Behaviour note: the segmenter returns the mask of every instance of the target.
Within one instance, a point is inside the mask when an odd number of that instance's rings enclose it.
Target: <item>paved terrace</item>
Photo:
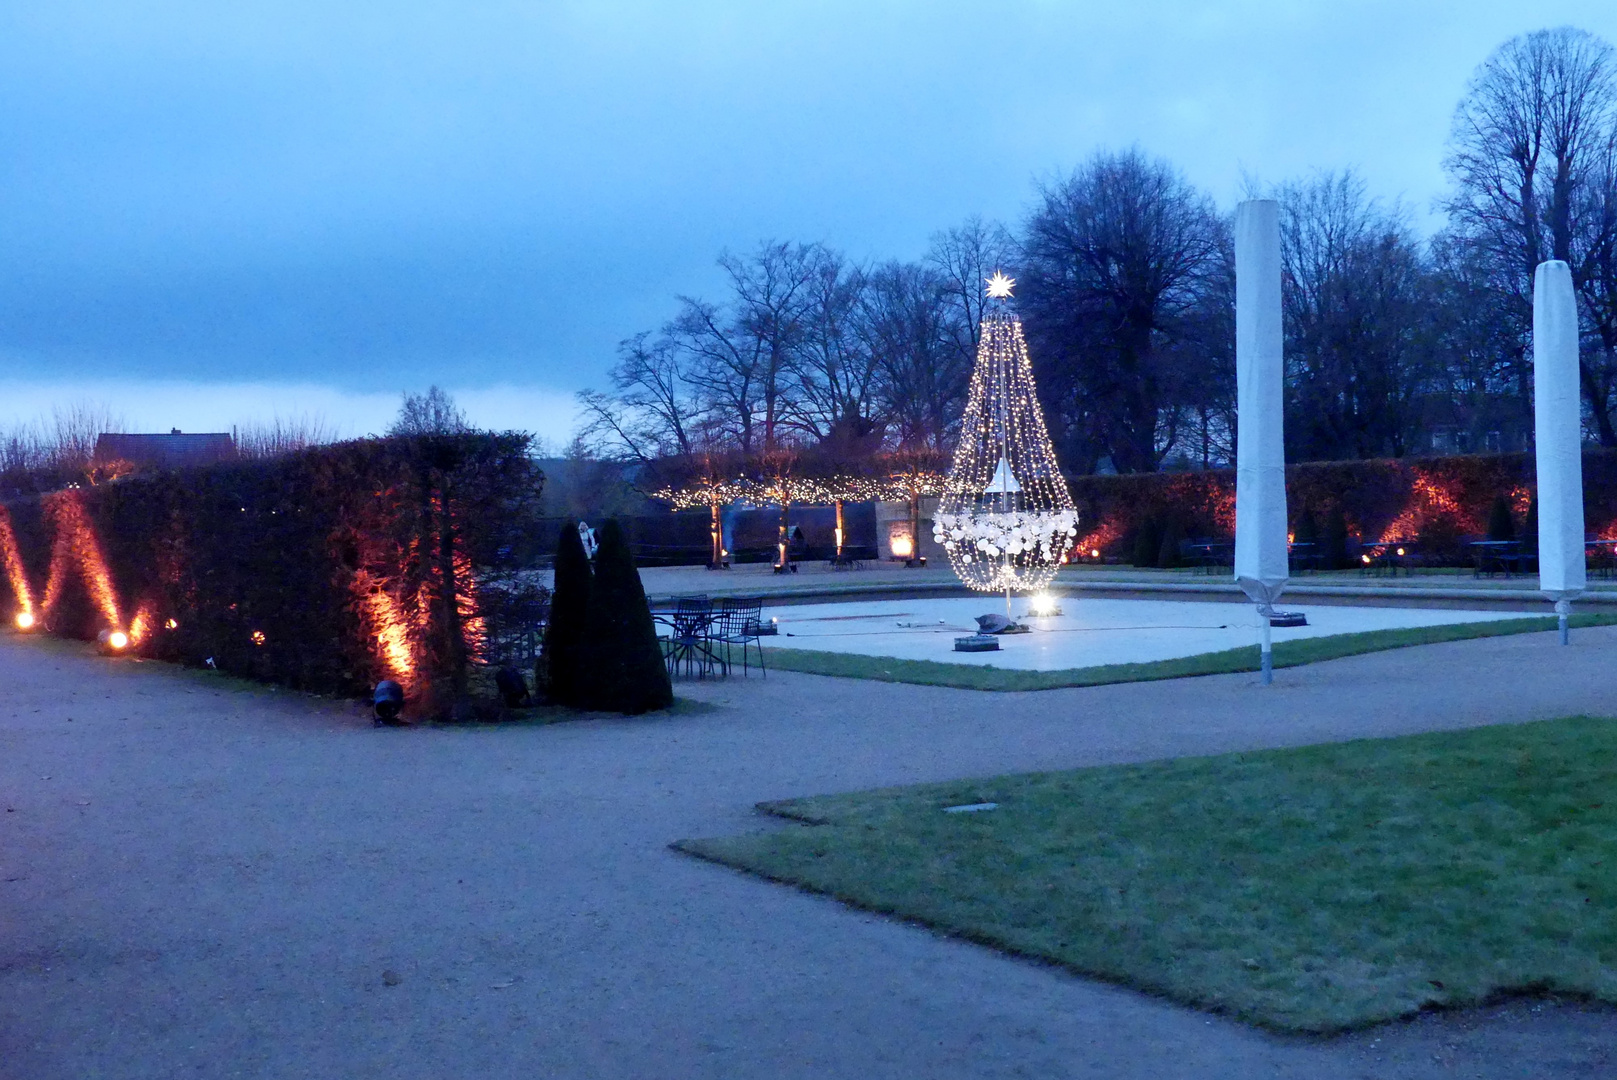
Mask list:
[[[1245,675],[1006,695],[790,675],[680,686],[690,704],[671,715],[526,726],[373,730],[362,709],[151,663],[99,660],[72,643],[0,640],[0,1075],[9,1080],[206,1077],[591,1078],[1285,1078],[1574,1077],[1610,1075],[1617,1058],[1617,1015],[1608,1009],[1533,1000],[1401,1024],[1337,1040],[1280,1037],[874,916],[674,854],[673,839],[773,827],[751,810],[758,800],[1019,770],[1045,769],[1519,721],[1576,713],[1617,714],[1612,668],[1617,628],[1579,632],[1568,649],[1541,634],[1410,648],[1284,671],[1267,691]]]

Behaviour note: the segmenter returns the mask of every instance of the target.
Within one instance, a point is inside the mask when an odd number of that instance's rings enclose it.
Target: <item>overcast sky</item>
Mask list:
[[[716,254],[773,238],[827,241],[857,259],[918,256],[932,233],[976,213],[1015,224],[1039,180],[1065,173],[1097,150],[1138,145],[1173,162],[1228,210],[1248,176],[1270,183],[1320,169],[1359,168],[1374,193],[1409,204],[1420,227],[1431,228],[1449,120],[1469,75],[1496,45],[1519,32],[1570,23],[1617,42],[1617,4],[1604,0],[1061,2],[696,2],[480,3],[476,0],[111,2],[0,0],[0,425],[75,397],[109,402],[138,430],[219,428],[272,413],[316,412],[349,433],[383,426],[403,390],[451,387],[483,424],[528,428],[562,442],[576,389],[602,385],[618,340],[667,319],[677,293],[717,294]]]

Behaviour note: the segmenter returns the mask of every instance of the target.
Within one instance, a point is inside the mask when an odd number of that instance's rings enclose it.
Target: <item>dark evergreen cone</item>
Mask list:
[[[581,696],[583,707],[634,714],[670,707],[673,702],[672,686],[639,575],[622,528],[615,518],[601,527],[583,644],[581,651],[586,682]]]
[[[1185,531],[1181,519],[1175,514],[1169,520],[1164,529],[1157,556],[1156,565],[1162,568],[1176,568],[1182,565],[1181,546],[1186,540]]]
[[[1348,539],[1349,535],[1347,522],[1343,510],[1338,506],[1328,511],[1324,530],[1322,564],[1327,569],[1342,569],[1349,566]]]
[[[1134,536],[1133,549],[1131,560],[1132,565],[1144,568],[1155,567],[1160,551],[1162,538],[1162,524],[1154,518],[1148,518],[1138,523]]]
[[[1514,521],[1509,502],[1504,495],[1498,495],[1493,501],[1488,522],[1487,537],[1490,541],[1508,541],[1516,539]]]
[[[554,585],[541,662],[546,677],[544,681],[550,698],[554,702],[575,707],[585,707],[583,701],[591,681],[584,669],[581,652],[593,590],[592,571],[576,523],[569,520],[560,530],[554,569]]]

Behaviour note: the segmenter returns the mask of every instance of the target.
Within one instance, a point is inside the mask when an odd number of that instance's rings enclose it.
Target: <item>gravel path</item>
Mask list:
[[[1003,696],[792,675],[680,686],[697,704],[671,716],[501,728],[374,730],[360,709],[152,664],[102,661],[55,641],[0,641],[0,1076],[7,1080],[101,1077],[1221,1077],[1589,1077],[1617,1068],[1617,1012],[1569,1003],[1526,1001],[1328,1040],[1277,1037],[1111,986],[1091,982],[679,856],[666,847],[676,838],[770,827],[750,809],[759,800],[1004,771],[1063,767],[1585,713],[1617,714],[1616,628],[1578,632],[1567,650],[1542,634],[1378,653],[1280,673],[1269,691],[1243,675]]]

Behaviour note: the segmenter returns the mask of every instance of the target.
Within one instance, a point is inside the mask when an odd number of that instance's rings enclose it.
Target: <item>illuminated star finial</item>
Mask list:
[[[1011,297],[1015,280],[1006,276],[1002,271],[997,270],[991,278],[985,279],[987,286],[986,294],[988,298],[1003,298],[1007,299]]]

